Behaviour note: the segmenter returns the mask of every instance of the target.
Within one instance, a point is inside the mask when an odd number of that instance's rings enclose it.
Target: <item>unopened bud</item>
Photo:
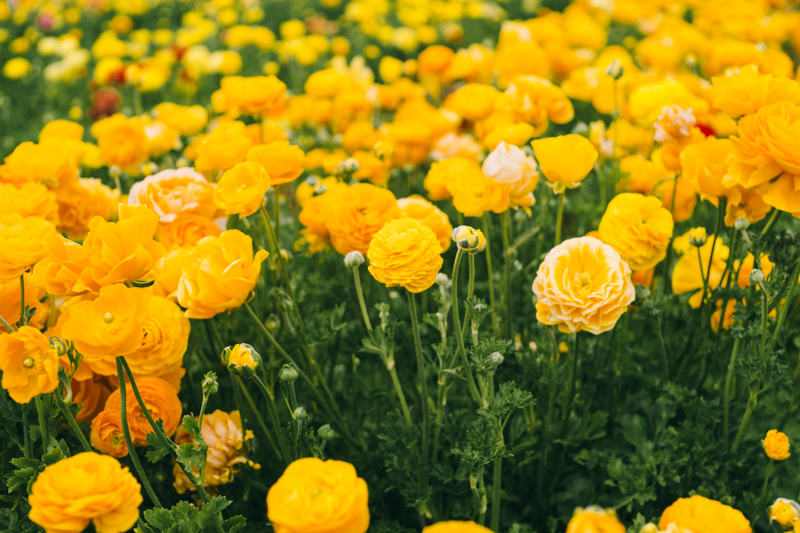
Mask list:
[[[734,226],[737,231],[742,231],[748,229],[750,225],[750,221],[746,218],[742,217],[739,217],[735,222]]]
[[[468,226],[463,225],[454,229],[452,233],[452,239],[457,245],[459,249],[468,251],[477,249],[480,244],[480,239],[475,229]]]
[[[648,523],[643,526],[642,527],[639,532],[640,533],[659,533],[660,531],[659,527],[652,523]]]
[[[292,382],[298,379],[299,375],[297,369],[293,366],[288,364],[283,366],[280,372],[279,379],[283,382]]]
[[[499,352],[495,352],[491,354],[491,358],[492,362],[495,366],[498,366],[503,363],[504,359],[504,356]]]
[[[439,273],[436,277],[435,282],[436,284],[446,286],[449,281],[449,279],[447,275],[443,273]]]
[[[624,69],[622,64],[619,59],[614,59],[607,67],[604,72],[616,80],[620,79],[624,73]]]
[[[759,284],[763,282],[765,278],[763,272],[758,269],[754,269],[750,272],[749,279],[750,283],[754,285]]]
[[[308,415],[305,409],[302,406],[298,406],[294,411],[294,418],[298,420],[304,421],[308,419]]]
[[[206,397],[217,392],[219,387],[217,380],[217,375],[213,371],[209,371],[204,377],[202,383],[202,391],[204,396]]]
[[[695,235],[694,234],[690,236],[689,241],[691,245],[697,247],[701,247],[705,244],[707,239],[705,235],[703,235],[699,234]]]
[[[359,162],[355,159],[351,158],[347,158],[339,163],[336,167],[334,171],[334,175],[341,177],[346,177],[350,176],[359,170],[360,166]]]
[[[353,251],[346,254],[344,260],[345,266],[349,268],[356,268],[362,265],[366,261],[362,253],[358,251]]]
[[[265,326],[271,331],[276,331],[281,325],[281,320],[277,315],[273,313],[268,316],[265,322]]]
[[[329,440],[333,438],[335,434],[333,429],[327,424],[320,427],[317,431],[318,436],[322,439]]]

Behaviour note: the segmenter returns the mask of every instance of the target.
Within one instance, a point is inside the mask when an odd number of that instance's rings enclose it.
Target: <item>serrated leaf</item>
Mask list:
[[[144,517],[147,522],[159,530],[164,531],[168,530],[174,523],[174,518],[169,510],[162,508],[157,508],[144,511]]]
[[[202,438],[202,433],[200,425],[198,421],[194,416],[190,415],[185,415],[182,420],[181,425],[187,432],[197,438]]]
[[[199,510],[197,521],[198,525],[202,528],[209,522],[214,519],[214,516],[232,504],[233,503],[223,496],[219,496],[212,499]]]
[[[149,451],[146,454],[147,459],[152,463],[156,463],[166,456],[169,455],[169,451],[163,448],[159,448],[161,449],[157,449]]]

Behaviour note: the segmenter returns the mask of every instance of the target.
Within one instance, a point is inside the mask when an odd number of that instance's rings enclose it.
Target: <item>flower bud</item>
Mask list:
[[[696,228],[690,231],[689,241],[692,246],[699,247],[703,246],[707,240],[707,236],[705,228]]]
[[[345,266],[349,268],[357,268],[365,262],[365,259],[362,253],[358,251],[353,251],[346,254],[344,260]]]
[[[480,229],[477,229],[476,232],[478,236],[478,246],[474,249],[470,250],[470,255],[474,255],[485,250],[486,246],[486,242],[487,242],[483,233]]]
[[[260,356],[250,344],[241,343],[232,347],[228,347],[223,351],[222,358],[229,371],[247,378],[251,377],[262,360]]]
[[[619,80],[624,74],[624,69],[622,64],[619,59],[614,59],[607,67],[604,72],[615,80]]]
[[[359,170],[360,166],[359,162],[355,159],[351,158],[347,158],[339,163],[334,170],[334,175],[341,177],[348,177],[350,176]]]
[[[476,230],[468,226],[463,225],[454,229],[452,233],[452,239],[457,245],[459,249],[468,251],[479,248],[480,243],[480,239]]]
[[[750,225],[750,221],[746,218],[742,217],[739,217],[735,222],[734,226],[737,231],[742,231],[748,229]]]
[[[294,411],[293,415],[295,419],[299,420],[304,421],[308,419],[308,415],[306,411],[302,406],[298,406]]]
[[[753,269],[750,273],[749,280],[752,285],[761,284],[764,280],[764,275],[762,271],[758,269]]]
[[[657,525],[652,523],[648,523],[648,524],[643,525],[639,532],[640,533],[660,533],[660,529]]]
[[[386,141],[378,141],[373,147],[373,151],[374,155],[383,161],[386,161],[394,157],[394,148],[390,142]]]
[[[491,354],[491,358],[492,362],[495,366],[498,366],[503,363],[504,359],[503,355],[499,352],[495,352]]]
[[[439,273],[436,277],[435,283],[439,285],[447,285],[449,281],[449,279],[447,275],[443,273]]]
[[[268,316],[265,322],[265,326],[271,331],[276,331],[281,325],[281,320],[277,315],[273,313]]]
[[[317,431],[318,436],[322,439],[329,440],[333,438],[335,433],[334,432],[330,425],[327,424],[320,427]]]
[[[286,365],[282,366],[279,377],[280,381],[285,382],[292,382],[298,379],[299,374],[296,368],[292,365]]]
[[[212,371],[209,371],[204,377],[202,381],[202,388],[203,396],[207,397],[217,392],[219,387],[216,374]]]
[[[776,523],[784,529],[788,529],[792,527],[794,523],[800,520],[800,504],[792,500],[784,498],[778,498],[769,509],[769,515],[770,523]]]
[[[762,441],[762,446],[767,456],[774,461],[783,461],[790,457],[789,448],[790,450],[790,442],[787,435],[774,429],[768,431],[765,438]],[[751,283],[752,281],[752,272],[751,274]]]

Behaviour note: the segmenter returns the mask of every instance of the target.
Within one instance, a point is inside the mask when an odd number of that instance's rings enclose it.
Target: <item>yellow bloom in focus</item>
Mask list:
[[[8,79],[18,79],[27,75],[31,69],[31,64],[27,59],[18,57],[8,60],[4,65],[2,71],[4,76]]]
[[[224,172],[214,191],[214,200],[217,207],[229,215],[237,214],[241,217],[245,217],[257,211],[263,202],[264,196],[270,187],[270,176],[261,164],[253,161],[245,161]]]
[[[261,271],[261,263],[268,257],[268,252],[261,250],[254,254],[252,239],[238,230],[228,230],[218,237],[206,237],[195,246],[186,258],[176,293],[178,303],[186,309],[185,315],[189,318],[210,318],[223,311],[240,307],[246,300],[255,286]]]
[[[789,451],[790,445],[789,439],[787,435],[777,430],[773,429],[767,432],[766,436],[762,441],[762,447],[769,458],[776,461],[782,461],[788,459],[790,455]]]
[[[611,329],[635,298],[634,286],[631,280],[631,270],[613,248],[592,237],[581,237],[567,240],[550,250],[540,266],[533,284],[533,291],[538,300],[536,304],[537,320],[545,325],[557,325],[562,332],[572,333],[585,330],[597,335]]]
[[[99,294],[95,299],[83,299],[70,308],[67,319],[62,328],[62,336],[67,340],[73,341],[78,351],[88,358],[96,357],[109,359],[119,355],[125,355],[134,351],[141,345],[144,332],[142,326],[148,298],[147,293],[139,289],[129,288],[122,284],[114,284],[100,289]]]
[[[577,508],[574,513],[567,527],[566,533],[626,533],[626,528],[619,520],[613,509],[605,509],[595,506],[591,506],[587,508]]]
[[[614,197],[608,205],[599,225],[599,239],[616,250],[631,269],[637,271],[650,269],[665,258],[673,231],[674,223],[668,210],[663,207],[660,199],[650,196],[645,196],[635,193],[623,193]]]
[[[441,256],[442,247],[433,231],[412,218],[401,218],[388,223],[375,234],[370,244],[367,256],[370,262],[368,269],[375,279],[388,287],[402,286],[412,293],[422,292],[434,284],[443,263]]]
[[[115,409],[104,410],[97,414],[92,421],[90,440],[92,445],[98,452],[118,458],[128,455],[128,449],[124,437],[119,406]]]
[[[39,475],[32,486],[29,501],[31,509],[28,515],[31,521],[43,527],[46,533],[81,533],[91,522],[98,533],[121,533],[132,528],[139,517],[139,507],[142,502],[141,487],[127,467],[123,467],[117,459],[90,452],[83,452],[50,465]]]
[[[99,120],[92,125],[91,132],[96,139],[101,155],[108,166],[116,166],[122,169],[131,167],[140,164],[148,159],[148,140],[145,130],[144,122],[137,118],[129,118],[118,112],[110,117]]]
[[[251,345],[243,343],[240,343],[233,346],[230,350],[226,350],[225,356],[225,363],[228,367],[232,366],[237,369],[248,367],[253,370],[256,370],[261,361],[260,356],[256,353]]]
[[[160,263],[158,268],[155,273],[155,282],[150,288],[151,294],[168,298],[172,301],[177,302],[176,293],[182,273],[184,264],[192,249],[192,246],[187,248],[177,248],[168,253]]]
[[[204,440],[209,447],[206,464],[204,487],[214,487],[232,482],[242,464],[247,464],[248,460],[240,453],[245,442],[239,410],[228,413],[216,409],[213,413],[207,413],[203,418],[201,430]],[[175,478],[173,485],[179,494],[184,494],[187,490],[192,491],[196,489],[180,466],[176,463],[173,471]],[[181,427],[176,435],[175,440],[178,445],[192,442],[193,436],[189,434]],[[253,433],[248,429],[246,439],[253,439]],[[250,463],[254,468],[258,469],[259,465]]]
[[[5,164],[0,165],[0,181],[20,184],[27,182],[40,182],[51,186],[68,184],[78,180],[78,170],[75,155],[69,150],[69,146],[58,139],[49,138],[37,144],[30,142],[24,142],[18,145],[10,155],[5,158]]]
[[[403,217],[411,218],[416,220],[433,231],[439,242],[443,253],[449,249],[451,241],[451,235],[453,228],[446,214],[434,205],[418,195],[412,195],[412,196],[398,200],[397,203]]]
[[[542,173],[556,194],[562,192],[567,188],[576,188],[592,169],[598,157],[597,151],[587,139],[579,135],[570,134],[561,136],[535,140],[531,142],[534,151]]]
[[[729,248],[719,239],[714,243],[713,236],[709,236],[707,242],[699,248],[699,257],[695,248],[688,249],[675,265],[672,274],[672,289],[674,294],[683,294],[688,292],[697,291],[689,298],[689,303],[692,308],[698,308],[701,304],[704,297],[702,289],[704,285],[703,278],[707,278],[708,289],[713,290],[719,287],[729,253]],[[712,252],[712,246],[714,251],[710,272],[707,271]]]
[[[252,145],[252,141],[247,135],[244,123],[237,121],[223,123],[217,126],[210,135],[204,138],[197,151],[198,156],[195,162],[195,167],[198,172],[204,172],[221,169],[226,170],[243,161]]]
[[[46,241],[48,255],[36,265],[33,271],[33,278],[37,286],[44,287],[48,293],[55,295],[75,296],[86,291],[76,288],[81,275],[89,265],[88,253],[81,245],[59,235],[52,235]]]
[[[715,108],[723,111],[734,117],[745,115],[752,115],[764,106],[778,102],[790,102],[800,106],[800,84],[790,78],[768,74],[759,74],[757,65],[748,65],[740,68],[730,74],[711,78],[712,82],[711,94],[712,104]]]
[[[215,221],[207,217],[201,215],[187,214],[179,214],[173,221],[161,225],[156,236],[159,242],[164,246],[167,253],[171,252],[177,248],[192,247],[205,237],[216,237],[220,235],[222,231]]]
[[[21,326],[16,332],[0,335],[0,370],[2,370],[2,386],[16,403],[25,404],[38,394],[49,393],[55,390],[58,384],[59,357],[56,349],[50,346],[49,338],[31,326]]]
[[[446,183],[448,193],[452,197],[453,205],[458,211],[467,216],[481,217],[487,211],[492,211],[496,213],[502,213],[510,207],[510,190],[499,183],[486,177],[479,167],[470,172],[466,172],[454,176],[452,180]]]
[[[332,244],[336,251],[343,255],[356,250],[367,255],[373,236],[389,222],[400,217],[400,211],[395,197],[391,191],[370,184],[358,183],[339,193],[336,197],[336,202],[333,207],[333,212],[327,222],[327,226]]]
[[[463,174],[471,174],[480,173],[481,169],[480,164],[474,159],[470,159],[462,157],[454,157],[445,160],[432,163],[429,171],[424,180],[423,185],[427,192],[429,199],[434,201],[450,198],[451,194],[448,190],[448,185],[459,176]]]
[[[141,279],[156,266],[157,262],[164,256],[164,247],[153,239],[158,225],[158,216],[144,205],[134,206],[119,204],[120,215],[119,222],[107,222],[99,217],[95,217],[90,224],[90,230],[82,246],[89,256],[90,266],[82,273],[77,289],[96,292],[102,287],[117,283],[131,282]]]
[[[792,528],[793,524],[800,522],[800,504],[792,500],[784,498],[778,498],[769,509],[769,519],[771,523],[775,522],[784,529]]]
[[[703,200],[708,200],[717,207],[720,198],[728,195],[729,187],[723,184],[723,179],[728,171],[727,159],[733,154],[733,145],[730,140],[708,137],[705,141],[687,146],[681,153],[680,159],[684,177],[688,180]]]
[[[674,524],[678,527],[694,532],[711,533],[751,533],[752,529],[748,520],[740,511],[714,500],[709,499],[699,495],[695,495],[689,498],[680,498],[664,511],[659,521],[659,528],[665,531],[670,524]]]
[[[37,263],[47,255],[46,239],[55,234],[55,229],[50,223],[39,217],[23,217],[17,214],[0,215],[0,279],[8,279],[18,277],[31,266]]]
[[[246,157],[247,161],[251,161],[259,163],[265,168],[271,180],[272,186],[278,186],[293,181],[301,175],[304,169],[305,154],[299,147],[292,145],[287,141],[279,141],[266,144],[253,146],[248,152]]]
[[[341,533],[365,533],[369,527],[368,490],[366,482],[357,476],[355,468],[350,464],[342,461],[332,460],[323,461],[316,458],[302,458],[290,464],[279,479],[270,489],[267,497],[268,519],[272,522],[276,533],[311,533],[317,531],[327,531]]]
[[[217,212],[214,203],[214,188],[203,176],[189,167],[164,170],[135,183],[131,188],[128,197],[128,205],[145,205],[157,214],[161,222],[172,222],[178,214],[194,214],[207,217],[211,217]]]
[[[472,521],[442,521],[424,528],[422,533],[491,533],[491,530]]]
[[[182,407],[175,388],[166,381],[155,377],[142,377],[136,379],[136,384],[145,405],[155,421],[162,420],[165,433],[169,436],[174,435],[180,422],[182,413]],[[152,428],[140,407],[137,401],[126,401],[126,408],[127,416],[134,447],[147,446],[146,435],[152,432]],[[105,405],[105,410],[115,410],[120,413],[120,390],[118,389],[110,394]],[[134,394],[130,384],[126,382],[128,398],[135,399]]]

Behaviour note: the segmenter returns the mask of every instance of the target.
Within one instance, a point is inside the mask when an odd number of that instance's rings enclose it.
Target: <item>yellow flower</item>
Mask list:
[[[185,260],[182,274],[176,292],[178,303],[186,309],[185,315],[189,318],[210,318],[223,311],[240,307],[246,300],[255,286],[261,271],[261,264],[269,254],[262,249],[254,254],[252,239],[238,230],[228,230],[218,237],[205,237],[191,251]]]
[[[212,487],[230,483],[242,464],[247,464],[248,460],[240,453],[245,441],[242,429],[241,417],[239,411],[228,413],[216,409],[213,413],[207,413],[203,418],[201,431],[208,448],[204,483],[204,487]],[[183,494],[188,490],[192,491],[196,489],[180,466],[176,463],[174,470],[175,480],[173,485],[179,494]],[[193,437],[180,427],[174,441],[178,444],[191,443]],[[253,432],[248,430],[247,439],[253,439]],[[260,465],[249,462],[257,470]]]
[[[536,304],[537,320],[545,325],[557,325],[562,332],[569,333],[585,330],[597,335],[611,329],[635,298],[634,286],[631,280],[631,270],[614,249],[593,237],[581,237],[567,240],[552,249],[547,255],[540,266],[533,284],[533,291],[538,300]]]
[[[483,174],[508,189],[511,207],[521,206],[527,208],[534,204],[533,192],[539,180],[539,175],[536,163],[532,157],[528,156],[519,148],[513,145],[508,145],[504,142],[500,142],[484,161],[482,167]]]
[[[55,234],[55,229],[50,223],[39,217],[23,217],[17,214],[0,215],[0,279],[6,279],[18,277],[31,266],[37,263],[47,255],[46,239]]]
[[[69,149],[67,145],[59,140],[50,138],[44,140],[38,144],[30,142],[24,142],[18,145],[10,155],[5,158],[5,164],[0,166],[0,181],[21,184],[27,182],[40,182],[52,186],[58,184],[62,185],[76,181],[78,177],[78,170],[74,155]]]
[[[267,114],[275,108],[283,106],[286,93],[286,85],[274,76],[243,77],[239,76],[227,76],[222,79],[221,88],[212,95],[211,100],[215,113],[225,113],[235,118],[241,114],[256,116],[262,116]]]
[[[778,102],[790,102],[800,105],[800,84],[790,78],[768,74],[759,74],[757,65],[746,65],[729,75],[713,77],[711,92],[712,103],[715,108],[724,111],[734,117],[753,114],[766,105]]]
[[[9,183],[10,184],[0,184],[0,213],[9,214],[15,213],[25,217],[35,216],[43,218],[54,225],[58,225],[58,206],[56,200],[56,193],[48,189],[43,183],[25,183],[17,185]]]
[[[148,140],[145,130],[144,122],[137,118],[128,118],[119,112],[109,117],[102,119],[94,123],[91,129],[91,133],[95,137],[103,159],[109,166],[113,165],[123,169],[142,163],[148,159]]]
[[[36,395],[54,391],[58,384],[59,357],[56,349],[50,346],[49,338],[31,326],[21,326],[16,332],[0,335],[0,370],[2,370],[2,386],[9,394],[14,401],[21,404],[26,404]]]
[[[335,211],[338,205],[336,200],[338,196],[349,188],[345,185],[335,178],[327,178],[313,190],[315,195],[305,199],[298,220],[304,227],[301,231],[303,238],[308,244],[310,253],[320,252],[330,241],[330,234],[327,223]],[[300,189],[298,186],[298,194]]]
[[[121,283],[101,288],[99,294],[95,299],[85,298],[71,307],[61,331],[63,338],[74,342],[77,349],[88,359],[93,357],[102,358],[109,358],[130,353],[137,349],[141,344],[143,336],[142,322],[147,302],[147,293],[141,290],[129,288]]]
[[[675,294],[682,294],[692,291],[696,291],[694,295],[690,297],[689,303],[692,308],[698,308],[703,301],[703,277],[707,278],[708,288],[713,291],[720,285],[722,274],[725,268],[730,249],[718,239],[715,247],[713,236],[709,236],[707,242],[699,248],[699,258],[696,248],[687,249],[683,256],[677,261],[672,273],[672,289]],[[714,252],[710,272],[708,266],[713,246]]]
[[[124,438],[119,407],[115,409],[110,409],[102,411],[96,415],[92,422],[90,438],[92,446],[101,453],[119,458],[128,455],[128,449]]]
[[[572,134],[535,140],[531,143],[542,172],[555,192],[562,192],[567,188],[576,188],[592,169],[594,164],[598,157],[598,153],[589,141],[580,135]]]
[[[81,407],[75,418],[79,422],[86,420],[91,420],[101,411],[110,392],[104,383],[97,379],[88,367],[83,368],[79,367],[69,384],[72,390],[72,405],[79,405]],[[69,368],[69,360],[66,355],[62,355],[60,359],[62,366],[66,364]],[[57,330],[59,328],[55,327],[47,333]]]
[[[463,118],[470,121],[475,121],[483,119],[490,115],[494,110],[496,101],[502,94],[490,85],[478,83],[468,83],[457,90],[449,94],[442,105],[443,108],[453,111]]]
[[[21,297],[21,287],[20,278],[12,278],[7,280],[0,280],[0,315],[10,324],[14,324],[20,319],[21,307],[20,303]],[[31,275],[27,273],[22,275],[25,291],[25,305],[32,309],[35,308],[36,312],[30,320],[30,325],[37,328],[41,328],[49,314],[49,306],[43,306],[39,301],[39,293]],[[0,330],[6,332],[4,325]]]
[[[800,522],[800,505],[795,501],[783,498],[778,498],[769,509],[769,518],[771,523],[775,522],[784,529],[792,528],[793,524]]]
[[[632,192],[648,195],[661,180],[668,178],[673,177],[674,173],[663,167],[660,163],[649,160],[639,155],[632,155],[621,158],[620,165],[620,170],[629,174],[618,183],[617,190]]]
[[[267,497],[268,517],[272,523],[276,533],[311,533],[317,531],[324,531],[332,533],[365,533],[369,527],[368,490],[366,482],[357,476],[355,468],[350,464],[342,461],[332,460],[323,461],[316,458],[302,458],[290,464],[279,479],[270,489]]]
[[[29,518],[44,528],[46,533],[80,533],[92,522],[97,533],[121,533],[132,528],[139,518],[139,507],[142,502],[141,487],[127,467],[123,467],[117,459],[90,452],[83,452],[50,465],[38,476],[31,489]]]
[[[345,255],[353,250],[366,254],[373,236],[388,222],[399,217],[400,213],[395,196],[387,189],[381,188],[370,184],[358,183],[337,194],[333,211],[327,223],[332,245],[340,254]]]
[[[119,222],[107,222],[99,217],[95,217],[90,224],[90,230],[83,244],[84,251],[88,254],[90,265],[82,274],[76,289],[97,292],[101,287],[117,283],[131,282],[141,279],[156,266],[157,262],[164,256],[164,247],[153,239],[158,223],[158,216],[144,205],[132,206],[119,203]]]
[[[37,264],[33,270],[33,278],[37,285],[46,289],[49,294],[68,296],[75,296],[86,291],[76,289],[80,276],[84,270],[88,268],[89,257],[86,251],[81,245],[59,235],[52,235],[46,241],[48,255]]]
[[[2,70],[5,77],[9,79],[18,79],[27,75],[31,69],[31,64],[26,58],[17,57],[9,60],[5,63]]]
[[[162,222],[172,222],[179,213],[188,213],[211,217],[217,212],[213,200],[214,188],[203,176],[188,167],[184,167],[176,169],[167,169],[145,178],[132,186],[128,196],[128,205],[144,205],[155,212]]]
[[[259,365],[262,360],[250,344],[240,343],[233,346],[229,351],[227,349],[224,355],[225,359],[225,364],[230,367],[232,366],[237,369],[248,367],[254,371]]]
[[[730,178],[746,188],[753,188],[763,195],[764,202],[782,211],[793,213],[800,213],[800,190],[794,185],[800,178],[800,151],[794,142],[800,118],[800,106],[786,102],[778,102],[763,107],[754,114],[746,116],[739,120],[737,131],[738,136],[731,137],[734,149],[734,153],[730,167]]]
[[[402,286],[413,293],[421,292],[433,285],[444,261],[441,257],[442,247],[433,231],[412,218],[401,218],[388,223],[375,234],[370,244],[367,256],[370,262],[368,269],[375,279],[388,287]]]
[[[163,245],[168,253],[178,248],[191,247],[195,245],[202,239],[209,236],[215,237],[219,236],[222,230],[219,227],[212,219],[201,215],[187,214],[180,214],[171,222],[162,224],[157,234],[158,241]]]
[[[424,528],[422,533],[490,533],[491,530],[472,521],[442,521]]]
[[[194,135],[200,132],[206,125],[208,121],[208,113],[204,107],[198,105],[190,106],[183,106],[168,102],[162,102],[153,108],[154,115],[160,122],[177,131],[182,135]]]
[[[178,248],[169,252],[159,264],[159,268],[155,272],[155,282],[150,288],[150,292],[154,295],[166,297],[173,301],[177,301],[176,294],[177,289],[181,277],[184,264],[191,251],[191,247],[187,248]]]
[[[443,253],[449,249],[451,241],[451,235],[453,228],[446,214],[434,205],[418,195],[412,195],[412,196],[398,200],[397,203],[403,217],[413,218],[433,231],[437,238],[441,246]]]
[[[652,194],[661,198],[663,206],[673,214],[674,222],[679,223],[688,220],[692,214],[697,202],[697,195],[695,190],[691,183],[684,177],[663,179],[653,190]],[[676,192],[675,199],[673,205],[673,193]],[[677,178],[677,185],[675,181]]]
[[[261,164],[253,161],[245,161],[224,172],[214,191],[214,200],[217,207],[229,215],[237,214],[241,217],[245,217],[257,211],[262,204],[265,195],[270,186],[270,176]]]
[[[217,126],[210,135],[204,138],[198,149],[198,156],[195,162],[195,168],[200,172],[221,169],[226,170],[238,163],[244,161],[248,151],[252,145],[251,139],[247,136],[245,124],[237,121],[223,123]]]
[[[728,171],[727,159],[733,152],[733,143],[727,139],[718,139],[714,137],[708,137],[705,141],[687,146],[681,153],[680,159],[684,177],[688,180],[703,200],[708,200],[717,207],[719,198],[728,195],[729,188],[723,184],[723,179]]]
[[[462,174],[467,173],[473,174],[481,170],[480,164],[476,160],[458,156],[448,159],[432,163],[429,171],[424,180],[423,185],[428,193],[428,198],[433,201],[446,199],[452,197],[448,190],[448,184]]]
[[[695,532],[710,533],[751,533],[750,523],[740,511],[714,500],[709,499],[699,495],[695,495],[689,498],[680,498],[664,511],[659,522],[659,528],[665,531],[670,524]]]
[[[595,506],[591,506],[587,508],[576,508],[567,528],[566,533],[626,533],[626,528],[618,519],[613,509],[605,509]]]
[[[58,202],[59,212],[59,230],[67,234],[70,238],[83,239],[88,234],[90,221],[96,217],[108,220],[118,209],[119,191],[111,189],[102,183],[100,179],[90,178],[79,178],[77,183],[71,183],[60,186],[55,190]]]
[[[788,459],[790,455],[789,451],[790,445],[789,439],[787,435],[777,430],[773,429],[768,431],[765,438],[762,441],[762,447],[769,458],[776,461],[782,461]]]
[[[266,169],[270,177],[272,185],[276,186],[293,181],[303,173],[305,155],[299,147],[292,145],[287,141],[278,141],[252,147],[247,154],[246,160],[259,163]]]
[[[623,193],[614,197],[608,205],[599,225],[599,239],[616,250],[631,269],[637,271],[650,269],[666,257],[667,249],[672,236],[674,223],[668,210],[664,208],[658,198],[632,193]]]
[[[485,211],[492,211],[496,213],[502,213],[510,207],[510,201],[509,190],[499,183],[486,177],[480,167],[476,167],[472,170],[455,175],[446,185],[447,191],[452,198],[454,207],[465,216],[481,217]]]
[[[165,433],[169,436],[174,435],[180,422],[182,413],[182,407],[175,388],[163,379],[155,377],[136,378],[136,384],[145,405],[155,421],[162,420]],[[130,384],[126,382],[126,390],[127,394],[126,411],[133,444],[137,447],[147,445],[146,434],[153,432],[152,428],[135,398]],[[120,390],[118,389],[110,394],[105,405],[105,410],[115,410],[120,413]]]

